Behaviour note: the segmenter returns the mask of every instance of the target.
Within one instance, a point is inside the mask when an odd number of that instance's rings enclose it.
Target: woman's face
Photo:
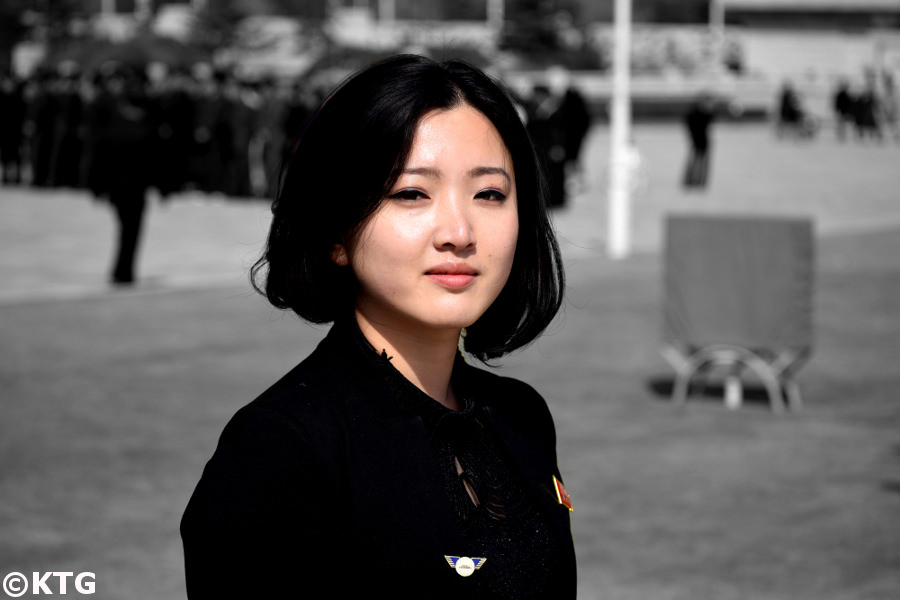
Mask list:
[[[455,332],[475,322],[496,299],[508,279],[513,262],[518,234],[517,197],[512,159],[497,130],[481,112],[465,104],[450,110],[436,110],[426,114],[418,124],[411,151],[403,171],[384,202],[364,224],[348,247],[337,246],[332,256],[338,264],[350,264],[360,284],[356,305],[358,316],[368,322],[401,331],[414,332],[441,329]]]

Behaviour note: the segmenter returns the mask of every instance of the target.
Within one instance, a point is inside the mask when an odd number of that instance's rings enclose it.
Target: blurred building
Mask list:
[[[459,56],[502,72],[523,90],[529,89],[549,65],[565,64],[596,108],[604,106],[611,86],[607,69],[612,52],[612,3],[593,0],[71,0],[28,10],[31,25],[46,24],[52,13],[66,22],[71,35],[121,41],[151,32],[157,36],[198,43],[198,22],[207,28],[201,42],[218,63],[252,76],[300,76],[329,56],[335,56],[337,69],[349,69],[380,54],[403,51]],[[698,89],[714,89],[741,101],[747,112],[766,113],[779,86],[788,78],[823,111],[831,89],[837,80],[858,77],[867,69],[900,71],[900,0],[635,0],[632,42],[633,95],[649,111],[678,112],[678,103],[694,97]],[[47,36],[31,35],[17,49],[16,70],[25,74],[46,55]],[[68,6],[68,15],[54,7]],[[24,6],[36,3],[14,0]]]
[[[843,30],[900,29],[900,0],[718,0],[722,3],[727,24],[765,29],[798,29]]]

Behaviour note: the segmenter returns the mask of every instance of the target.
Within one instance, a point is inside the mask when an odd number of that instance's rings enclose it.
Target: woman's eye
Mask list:
[[[481,199],[498,202],[503,202],[506,198],[505,194],[495,189],[485,189],[476,194],[476,198]]]
[[[422,191],[415,189],[402,189],[390,195],[390,199],[404,201],[413,201],[427,197]]]

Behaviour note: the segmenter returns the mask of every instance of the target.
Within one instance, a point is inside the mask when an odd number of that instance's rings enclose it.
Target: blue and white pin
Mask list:
[[[481,568],[486,561],[486,558],[476,558],[464,557],[444,556],[450,566],[462,577],[469,577],[477,570]]]

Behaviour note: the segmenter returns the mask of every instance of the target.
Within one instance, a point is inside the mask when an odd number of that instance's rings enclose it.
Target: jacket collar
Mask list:
[[[474,412],[476,407],[471,393],[474,368],[467,364],[461,353],[457,353],[452,375],[455,388],[462,398],[462,410],[456,411],[447,408],[426,394],[406,378],[391,362],[392,358],[383,350],[379,353],[361,332],[354,317],[350,316],[336,321],[319,348],[331,356],[339,357],[349,372],[359,377],[359,382],[367,388],[367,396],[371,398],[374,408],[384,417],[417,415],[427,421],[460,418],[465,418]]]

